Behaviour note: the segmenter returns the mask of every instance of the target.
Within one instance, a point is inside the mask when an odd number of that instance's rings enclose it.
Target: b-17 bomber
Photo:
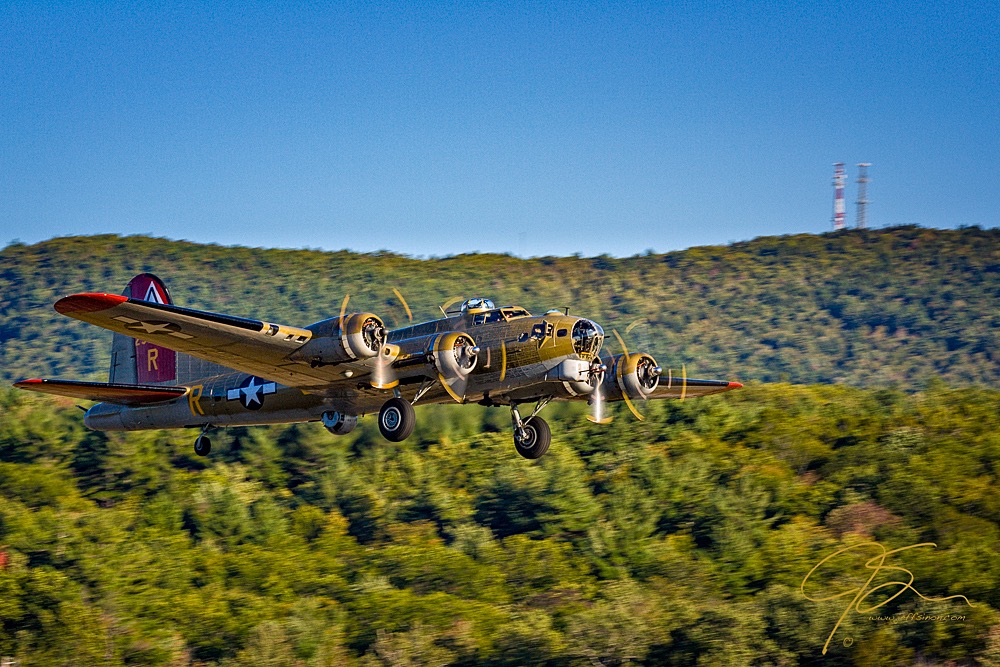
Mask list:
[[[108,383],[50,379],[25,379],[14,384],[18,388],[99,402],[85,411],[84,424],[99,432],[173,428],[200,428],[193,447],[199,456],[210,453],[209,431],[218,427],[318,421],[337,436],[351,432],[364,415],[377,414],[379,431],[388,441],[399,442],[411,435],[416,422],[414,405],[455,402],[510,407],[515,450],[526,459],[537,459],[549,449],[552,431],[539,414],[551,401],[585,401],[591,406],[590,421],[607,424],[606,404],[623,400],[637,419],[643,418],[636,404],[651,399],[680,399],[718,393],[741,387],[737,382],[692,379],[664,371],[649,354],[629,351],[623,339],[613,330],[622,352],[612,355],[604,348],[605,331],[590,319],[569,315],[567,310],[551,310],[538,317],[517,306],[498,307],[487,298],[471,298],[439,319],[389,330],[375,313],[346,311],[350,299],[345,297],[339,315],[302,328],[174,306],[164,282],[148,272],[133,277],[123,294],[81,293],[62,298],[53,305],[59,313],[113,331],[110,375]],[[534,403],[532,411],[523,415],[519,406]]]

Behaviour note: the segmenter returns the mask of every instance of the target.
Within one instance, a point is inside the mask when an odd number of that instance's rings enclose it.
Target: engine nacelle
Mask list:
[[[373,371],[372,385],[378,388],[391,388],[401,379],[416,377],[443,377],[450,385],[465,380],[476,368],[479,350],[471,336],[463,331],[428,334],[384,344],[378,364]]]
[[[595,372],[594,364],[600,365],[599,361],[593,362],[576,359],[565,359],[546,378],[561,381],[567,393],[571,396],[577,396],[591,394],[595,390],[594,378],[599,377]]]
[[[479,349],[470,335],[462,332],[450,332],[439,336],[434,340],[430,355],[436,369],[446,380],[462,379],[467,378],[477,366]]]
[[[386,334],[384,324],[379,317],[371,313],[356,313],[320,321],[306,328],[314,333],[312,339],[289,357],[294,360],[307,361],[314,366],[320,366],[370,358],[376,355],[384,342]]]
[[[323,424],[329,432],[335,435],[345,435],[353,431],[357,425],[358,419],[357,415],[349,415],[336,411],[328,411],[323,413],[322,418]]]
[[[644,353],[632,354],[626,359],[625,355],[619,355],[614,358],[614,363],[611,369],[611,376],[615,378],[618,390],[632,400],[643,400],[649,398],[657,388],[662,370],[656,363],[652,356]]]

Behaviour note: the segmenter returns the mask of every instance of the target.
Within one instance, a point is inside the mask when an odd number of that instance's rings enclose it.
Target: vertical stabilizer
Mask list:
[[[176,365],[177,353],[172,350],[116,333],[113,338],[112,349],[112,359],[109,380],[113,383],[142,384],[175,384],[177,379]],[[169,293],[165,285],[156,275],[144,273],[136,276],[129,282],[123,293],[125,297],[163,304],[171,304]]]

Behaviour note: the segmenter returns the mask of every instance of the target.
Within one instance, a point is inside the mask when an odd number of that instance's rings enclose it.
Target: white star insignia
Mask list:
[[[251,378],[251,382],[247,387],[241,388],[241,392],[245,396],[247,405],[254,404],[262,405],[260,394],[263,388],[263,385],[256,385],[255,378]]]

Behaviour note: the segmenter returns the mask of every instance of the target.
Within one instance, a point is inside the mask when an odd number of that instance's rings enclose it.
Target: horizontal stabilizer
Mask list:
[[[176,386],[158,386],[41,379],[27,379],[15,383],[14,386],[21,389],[81,399],[131,406],[159,403],[175,399],[185,395],[189,388]]]

